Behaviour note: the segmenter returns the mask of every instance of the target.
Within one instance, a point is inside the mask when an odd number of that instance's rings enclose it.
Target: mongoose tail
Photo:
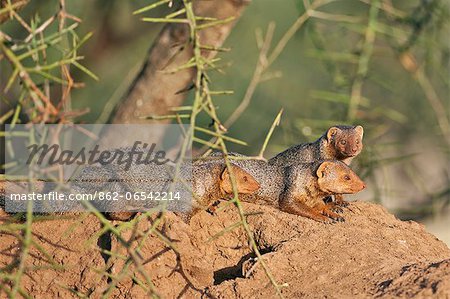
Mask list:
[[[321,222],[344,221],[344,218],[333,211],[334,206],[325,204],[323,200],[326,196],[358,193],[365,188],[364,182],[346,165],[342,162],[329,160],[316,163],[300,164],[291,166],[286,169],[286,180],[285,184],[286,188],[280,197],[280,209],[285,212],[309,218]]]

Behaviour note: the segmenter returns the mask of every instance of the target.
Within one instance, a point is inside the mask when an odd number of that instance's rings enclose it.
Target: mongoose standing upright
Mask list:
[[[286,167],[296,163],[310,163],[322,160],[339,160],[350,166],[351,161],[362,151],[363,147],[362,139],[363,137],[364,131],[362,126],[348,126],[340,125],[329,128],[326,133],[314,142],[296,145],[280,153],[268,161],[270,165],[282,167]],[[347,205],[342,196],[339,195],[335,197],[335,203],[339,205]]]

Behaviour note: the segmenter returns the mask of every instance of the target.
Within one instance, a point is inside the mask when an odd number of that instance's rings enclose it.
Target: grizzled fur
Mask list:
[[[130,169],[125,169],[125,165],[115,164],[86,166],[71,182],[70,193],[117,192],[123,196],[126,192],[163,192],[169,190],[175,168],[169,165],[158,165],[152,164],[133,164]],[[177,210],[186,221],[197,211],[208,208],[215,200],[226,197],[233,193],[230,175],[224,163],[215,163],[202,162],[200,163],[182,163],[180,170],[180,177],[184,182],[175,182],[174,192],[181,190],[181,201],[168,201],[168,209]],[[117,201],[96,200],[91,203],[102,211],[107,211],[106,215],[115,220],[127,220],[137,211],[157,207],[161,201],[152,201],[148,200],[138,201],[121,199]],[[255,181],[253,177],[232,163],[231,167],[237,186],[238,193],[250,193],[256,191],[260,185]],[[79,212],[84,210],[83,205],[78,201],[56,201],[51,203],[52,209],[57,213],[63,213],[72,211]],[[8,183],[8,187],[12,193],[26,193],[27,183]],[[40,186],[40,191],[48,192],[56,190],[54,184],[38,181],[33,185]],[[0,185],[0,207],[5,207],[5,188],[6,182],[2,181]],[[26,210],[27,201],[20,201],[15,203],[16,210]],[[192,202],[186,201],[186,197],[192,197]],[[188,189],[185,184],[190,185],[192,190]],[[35,206],[34,210],[40,207]],[[42,204],[38,202],[33,204]]]
[[[244,171],[248,173],[260,184],[260,188],[254,193],[241,194],[239,197],[242,201],[267,205],[278,206],[277,201],[279,197],[281,189],[284,183],[284,169],[270,165],[266,161],[254,159],[248,159],[238,160],[230,159],[232,163],[239,167]],[[235,153],[230,153],[231,156],[243,156]]]
[[[284,166],[288,166],[297,163],[309,163],[321,160],[339,160],[349,165],[354,157],[360,153],[363,147],[362,141],[363,135],[363,130],[362,126],[335,126],[328,129],[324,135],[314,142],[296,145],[280,153],[269,160],[269,165]]]
[[[325,205],[323,199],[328,196],[333,195],[352,194],[360,191],[366,187],[361,179],[343,162],[335,160],[321,160],[310,163],[296,163],[286,167],[273,165],[262,160],[252,159],[233,159],[233,157],[245,158],[245,156],[235,153],[228,153],[230,161],[249,174],[260,184],[260,188],[256,191],[252,193],[242,194],[239,197],[242,201],[265,205],[273,206],[285,212],[306,217],[323,222],[329,222],[335,220],[343,220],[343,218],[330,210],[336,207],[333,205]],[[220,152],[214,152],[210,157],[223,163],[223,154]]]
[[[183,183],[177,183],[172,191],[183,190],[181,197],[192,196],[192,202],[180,201],[169,201],[168,209],[175,210],[187,223],[193,215],[201,210],[205,210],[217,200],[223,198],[228,197],[233,193],[231,179],[228,171],[224,163],[217,163],[203,162],[201,163],[182,163],[180,170],[180,179],[191,186],[193,190],[187,190]],[[121,168],[114,167],[115,175],[121,179],[122,183],[113,188],[114,190],[127,191],[138,191],[151,192],[169,190],[169,185],[174,173],[174,169],[167,169],[167,171],[162,171],[161,166],[157,167],[152,164],[147,165],[135,165],[131,171],[121,171]],[[253,177],[232,163],[231,167],[237,186],[238,193],[251,193],[255,191],[259,188],[259,184],[255,181]],[[111,219],[120,220],[124,220],[133,214],[125,212],[114,212],[109,214]],[[156,207],[156,202],[146,202],[145,209]],[[162,183],[156,186],[161,190],[155,190],[155,185],[154,180],[160,180]],[[114,210],[121,210],[117,206]]]

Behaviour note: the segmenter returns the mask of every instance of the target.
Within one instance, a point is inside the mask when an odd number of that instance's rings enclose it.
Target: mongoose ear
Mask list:
[[[233,172],[235,176],[237,184],[238,192],[241,193],[252,193],[259,189],[260,185],[253,176],[239,167],[235,166],[232,166]]]
[[[364,130],[362,126],[359,125],[355,127],[355,131],[361,136],[362,139],[364,132]]]
[[[231,164],[231,168],[235,178],[237,185],[237,189],[238,193],[251,193],[259,189],[260,185],[254,178],[254,177],[239,167]],[[221,180],[220,184],[222,189],[225,193],[233,193],[233,188],[230,175],[226,166],[221,175]]]
[[[325,161],[320,164],[316,172],[317,177],[320,178],[324,177],[325,173],[327,172],[327,168],[330,166],[331,162],[329,162]]]
[[[228,172],[227,167],[225,167],[221,174],[220,179],[220,185],[222,190],[226,193],[232,193],[232,185],[230,176]]]
[[[327,134],[327,138],[328,142],[330,142],[332,137],[336,135],[338,133],[339,129],[340,128],[334,127],[332,127],[328,129]]]

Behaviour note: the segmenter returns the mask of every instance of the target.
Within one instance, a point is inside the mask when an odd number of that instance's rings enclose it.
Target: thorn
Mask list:
[[[177,95],[182,93],[187,92],[195,88],[195,84],[192,84],[187,87],[176,92],[175,94]]]
[[[224,125],[220,124],[219,125],[219,129],[224,132],[227,132],[228,131],[226,127]]]

